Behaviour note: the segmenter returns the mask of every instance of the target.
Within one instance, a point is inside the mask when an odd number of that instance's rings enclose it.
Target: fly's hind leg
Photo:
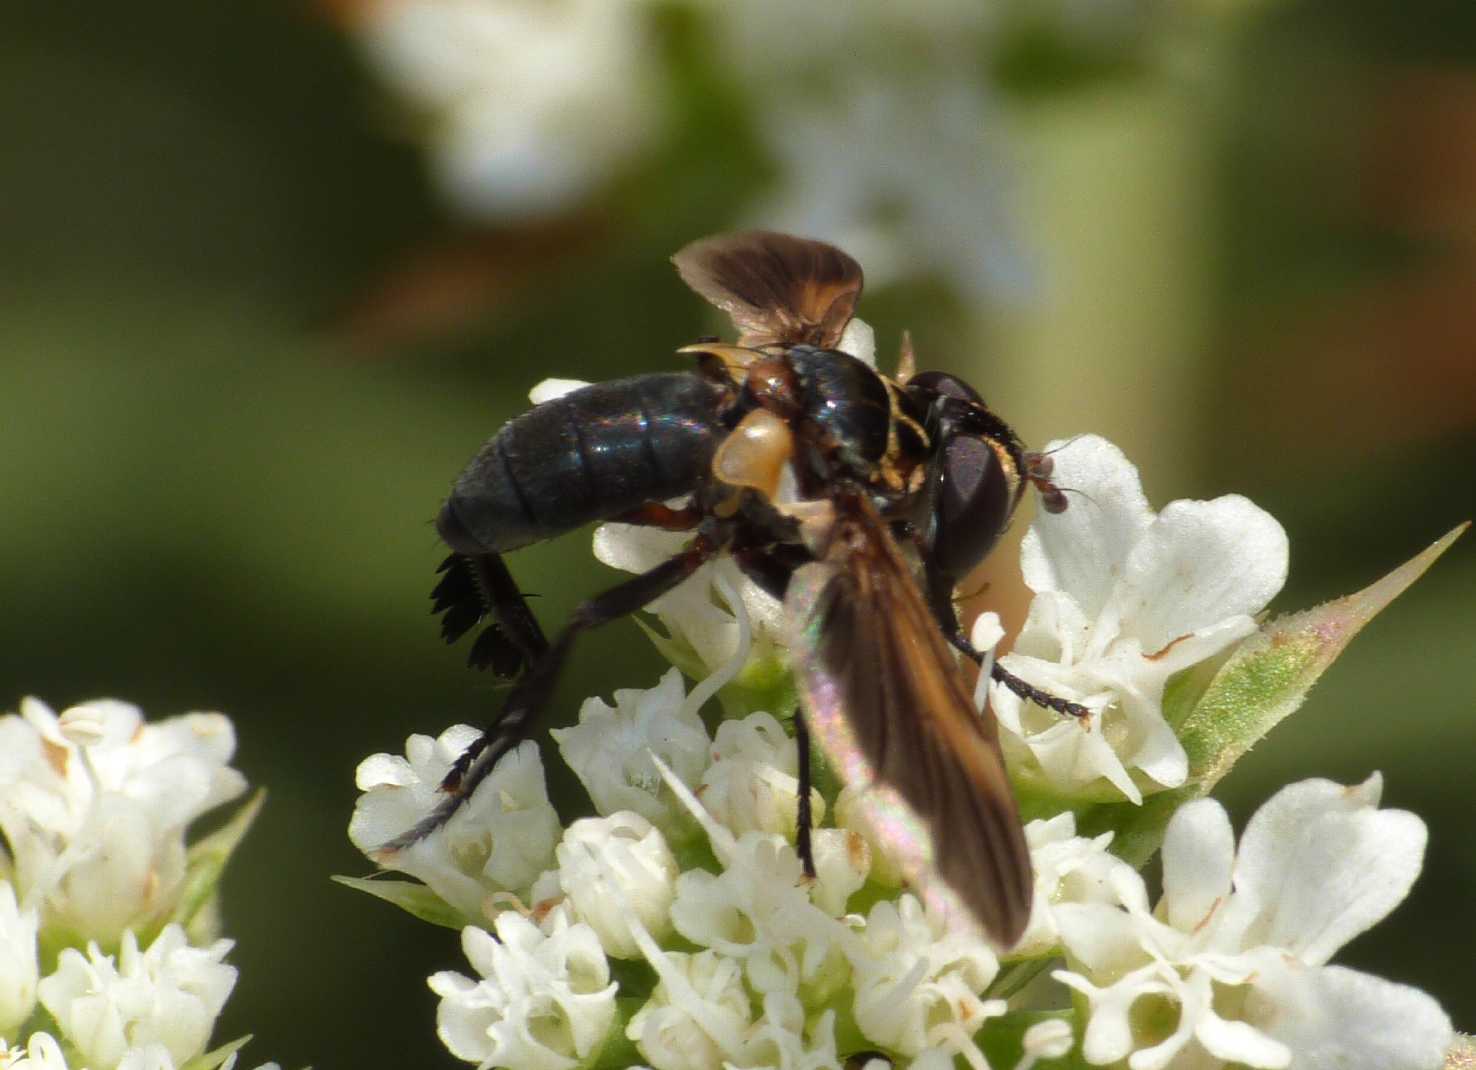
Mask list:
[[[718,543],[700,534],[686,550],[651,569],[582,603],[553,643],[547,643],[534,620],[532,630],[518,636],[531,646],[533,634],[543,645],[511,690],[498,719],[457,759],[440,786],[445,796],[429,814],[404,833],[379,847],[378,854],[389,854],[413,844],[445,824],[491,772],[500,758],[524,739],[551,696],[559,674],[578,636],[584,631],[635,612],[678,585],[718,552]],[[508,629],[508,642],[518,643],[513,636],[517,623]]]
[[[499,553],[478,554],[453,553],[437,568],[442,577],[432,593],[433,612],[441,616],[441,635],[449,645],[480,624],[490,613],[492,621],[474,643],[467,661],[472,668],[491,669],[498,678],[510,679],[531,666],[548,651],[548,640]]]

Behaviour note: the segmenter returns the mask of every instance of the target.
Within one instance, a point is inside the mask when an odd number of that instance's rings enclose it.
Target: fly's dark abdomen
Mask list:
[[[584,387],[535,407],[510,421],[484,445],[456,481],[436,523],[442,538],[461,553],[505,552],[558,535],[589,522],[614,517],[652,501],[661,501],[690,493],[706,476],[723,429],[719,418],[722,388],[693,372],[643,375]]]
[[[847,465],[859,475],[865,475],[886,452],[891,418],[890,400],[885,385],[875,370],[860,360],[842,352],[817,349],[809,346],[796,346],[789,349],[788,358],[800,381],[806,416],[820,424],[830,435]]]

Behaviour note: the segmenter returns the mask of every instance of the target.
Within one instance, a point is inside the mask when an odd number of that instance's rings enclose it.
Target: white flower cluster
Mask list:
[[[614,708],[594,698],[584,703],[579,725],[559,734],[561,750],[586,785],[600,815],[531,835],[522,815],[548,805],[540,774],[519,797],[498,786],[481,788],[467,807],[489,843],[519,836],[518,856],[550,858],[550,866],[530,887],[500,882],[484,864],[473,871],[457,864],[464,852],[458,818],[388,864],[450,889],[463,879],[479,883],[479,893],[465,897],[463,948],[478,977],[439,973],[429,983],[441,998],[438,1032],[453,1055],[486,1066],[564,1068],[595,1065],[604,1049],[624,1038],[657,1070],[697,1067],[824,1067],[838,1065],[837,1015],[843,1011],[868,1047],[909,1061],[956,1054],[984,1066],[974,1035],[1006,1006],[983,995],[1000,971],[998,954],[979,937],[951,931],[910,894],[874,881],[867,838],[846,826],[815,829],[816,880],[806,879],[793,844],[797,795],[793,741],[780,721],[764,711],[722,724],[714,740],[690,713],[681,677],[673,668],[650,691],[618,691]],[[1081,839],[1067,815],[1027,830],[1038,849],[1038,933],[1054,933],[1060,903],[1091,900],[1104,880],[1083,875],[1126,866],[1105,853],[1109,838]],[[391,813],[411,823],[417,796],[444,775],[456,753],[412,737],[410,761],[375,755],[360,770],[397,765],[414,775],[376,779],[361,797],[350,838],[370,854],[391,827],[376,816]],[[651,979],[641,1006],[621,1021],[610,961],[643,962]],[[593,733],[606,745],[601,763],[581,761]],[[1047,1053],[1060,1039],[1048,1029],[1032,1045]],[[817,820],[827,811],[818,791],[811,801]],[[533,749],[516,753],[542,774]],[[706,844],[693,844],[693,825],[700,827]],[[872,903],[853,912],[869,887]],[[711,858],[705,867],[678,859]],[[455,728],[441,738],[464,739]]]
[[[1025,825],[1036,887],[1029,925],[1014,948],[999,950],[935,912],[903,882],[852,789],[813,791],[815,878],[806,878],[795,845],[799,780],[788,710],[729,716],[710,734],[697,708],[721,688],[742,688],[764,642],[778,643],[773,604],[727,566],[711,567],[653,606],[668,634],[656,639],[704,681],[689,693],[675,667],[653,687],[584,702],[577,725],[554,733],[562,757],[584,784],[597,815],[558,826],[531,743],[510,754],[447,826],[390,858],[375,850],[424,815],[471,728],[411,739],[404,759],[379,754],[363,762],[351,839],[375,860],[418,877],[452,909],[473,974],[437,973],[439,1035],[453,1055],[489,1068],[628,1066],[637,1059],[656,1070],[831,1067],[875,1054],[874,1067],[1031,1066],[1079,1047],[1086,1063],[1153,1070],[1228,1066],[1433,1070],[1452,1040],[1451,1025],[1435,1001],[1415,990],[1327,964],[1332,954],[1402,901],[1420,868],[1426,832],[1416,816],[1378,809],[1378,777],[1355,789],[1313,780],[1282,790],[1253,818],[1237,852],[1225,812],[1208,798],[1182,805],[1163,836],[1164,895],[1156,910],[1136,869],[1112,853],[1113,831],[1079,836],[1075,813],[1133,812],[1145,794],[1185,784],[1189,761],[1162,708],[1167,679],[1245,638],[1286,574],[1287,539],[1274,520],[1242,498],[1173,503],[1156,516],[1147,508],[1133,468],[1109,442],[1085,437],[1053,449],[1056,480],[1075,493],[1067,513],[1041,516],[1026,539],[1026,577],[1037,596],[1018,647],[1002,663],[1032,683],[1086,704],[1094,713],[1085,723],[1037,710],[985,679],[978,696],[996,707],[1012,771],[1054,815]],[[595,539],[602,557],[635,570],[656,563],[664,536],[607,524]],[[1010,999],[1051,962],[1066,962],[1054,975],[1074,1002],[1045,1020]],[[975,645],[991,646],[1001,631],[991,618],[974,628]],[[1041,985],[1029,986],[1028,1007],[1040,1006]]]
[[[983,56],[995,21],[981,4],[947,0],[899,5],[872,0],[797,5],[776,0],[721,5],[693,0],[684,13],[704,24],[702,68],[742,99],[777,178],[765,203],[751,205],[751,216],[772,226],[825,237],[863,256],[875,284],[899,275],[929,272],[945,276],[965,295],[1019,291],[1027,272],[1007,221],[1009,160]],[[624,0],[372,0],[355,11],[354,29],[375,72],[422,120],[413,127],[426,145],[434,177],[455,209],[473,219],[520,220],[574,210],[635,165],[668,124],[662,101],[672,74],[662,69],[657,6]]]
[[[434,176],[452,203],[474,218],[534,218],[561,210],[586,198],[645,148],[658,125],[658,97],[649,58],[653,50],[650,27],[633,5],[597,0],[376,0],[366,5],[358,29],[368,57],[387,82],[426,117]]]
[[[237,1044],[206,1054],[212,1029],[236,981],[236,969],[223,961],[232,944],[210,934],[209,877],[199,871],[203,863],[186,844],[186,828],[196,817],[243,794],[246,781],[228,763],[236,746],[231,722],[221,714],[194,713],[147,724],[136,707],[109,699],[86,703],[56,714],[39,700],[27,698],[18,713],[0,716],[0,1068],[7,1070],[65,1070],[68,1065],[99,1070],[170,1070],[234,1065]],[[32,1027],[41,1017],[56,1034]]]

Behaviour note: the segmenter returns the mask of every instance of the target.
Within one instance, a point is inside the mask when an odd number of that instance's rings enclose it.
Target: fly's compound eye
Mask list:
[[[982,397],[970,384],[948,373],[936,371],[925,371],[912,376],[906,384],[910,390],[918,390],[940,396],[949,397],[979,405],[985,405]]]
[[[935,507],[935,531],[931,558],[946,576],[962,578],[988,554],[1008,523],[1016,498],[1017,480],[1001,459],[999,445],[984,437],[957,434],[945,444]]]

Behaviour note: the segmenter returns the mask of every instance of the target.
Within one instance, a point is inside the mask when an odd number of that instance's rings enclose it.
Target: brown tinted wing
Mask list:
[[[774,232],[748,231],[714,236],[688,244],[672,258],[683,280],[696,292],[729,315],[740,332],[739,344],[753,347],[774,342],[804,343],[833,349],[854,312],[864,281],[859,263],[833,245]]]
[[[925,859],[994,940],[1007,947],[1017,941],[1029,918],[1033,889],[1028,849],[1004,768],[994,722],[976,712],[959,667],[884,524],[870,514],[846,520],[826,562],[796,576],[802,588],[788,604],[806,615],[796,631],[796,672],[816,736],[835,765],[849,776],[859,771],[896,790],[931,835],[931,850],[900,842],[901,854]]]

